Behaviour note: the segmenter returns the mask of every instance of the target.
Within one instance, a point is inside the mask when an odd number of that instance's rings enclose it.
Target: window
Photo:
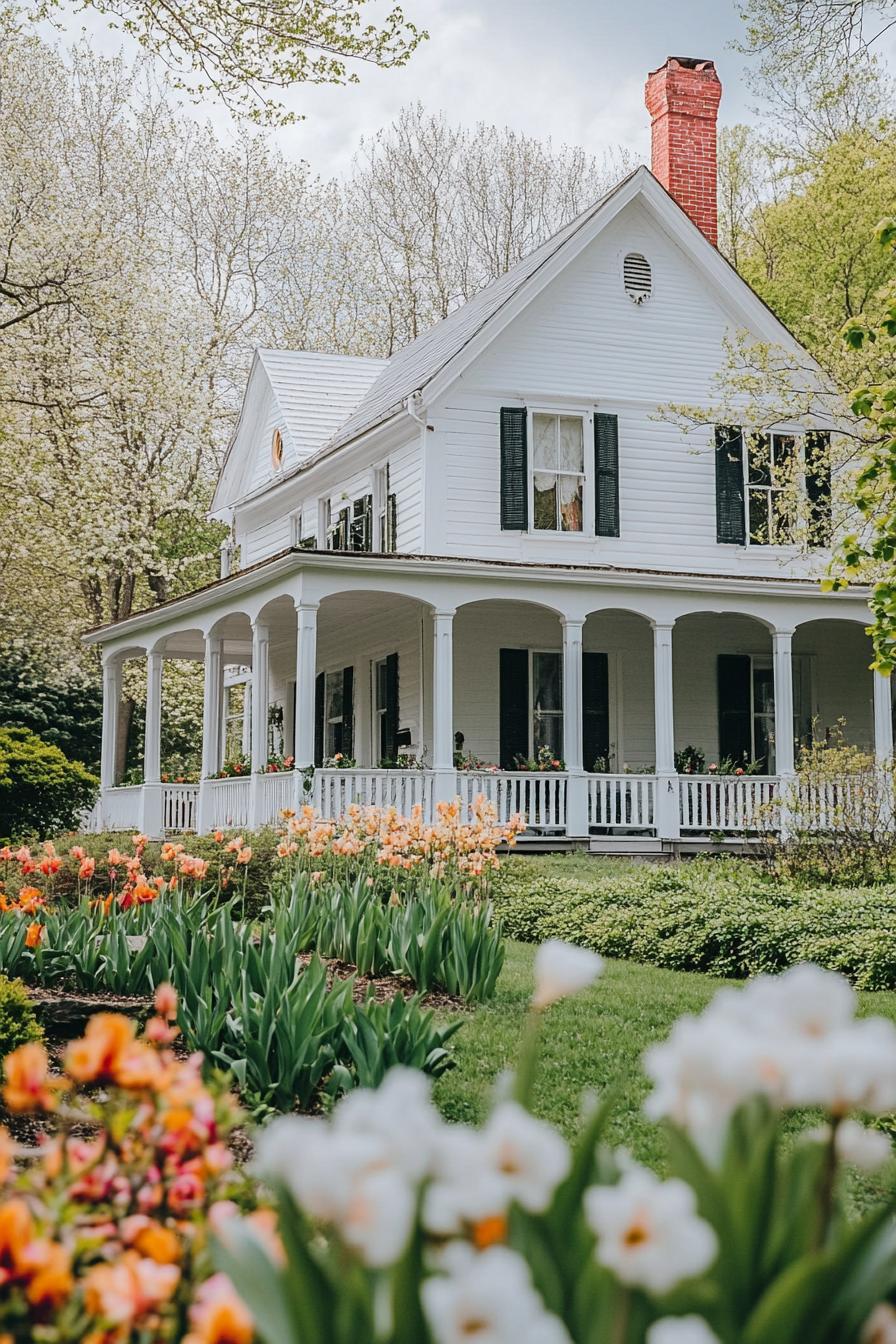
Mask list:
[[[794,435],[774,433],[770,434],[756,433],[749,437],[746,467],[747,476],[748,537],[750,545],[777,545],[791,543],[793,536],[792,499],[797,461],[797,440]]]
[[[774,675],[770,658],[745,654],[723,654],[718,656],[718,726],[719,758],[743,766],[756,761],[765,773],[775,773],[775,720]],[[811,666],[805,655],[793,655],[793,732],[795,741],[804,741],[811,726]]]
[[[339,509],[334,515],[332,505],[328,504],[327,508],[328,516],[327,541],[328,549],[340,551],[349,550],[350,514],[349,507],[345,506]]]
[[[349,530],[350,550],[369,552],[372,548],[373,496],[368,494],[354,501],[352,507],[352,515]]]
[[[235,760],[248,751],[249,737],[250,695],[249,674],[244,669],[235,674],[229,672],[223,690],[224,707],[223,711],[224,727],[223,756],[224,761]]]
[[[399,705],[398,654],[394,653],[374,662],[372,666],[373,685],[372,690],[373,713],[372,718],[372,746],[374,758],[379,765],[394,763],[399,751]]]
[[[282,434],[279,428],[275,428],[272,435],[271,454],[271,460],[273,468],[278,471],[281,468],[283,460],[284,450]]]
[[[344,672],[341,670],[325,674],[324,705],[324,755],[330,758],[343,751],[345,710],[344,689]]]
[[[531,694],[530,731],[531,757],[536,758],[541,747],[548,747],[556,758],[562,757],[563,745],[562,666],[562,654],[558,651],[532,651],[531,656]]]
[[[532,416],[533,449],[532,496],[533,501],[532,516],[535,529],[562,532],[583,532],[584,521],[585,465],[584,456],[584,422],[582,416],[534,412]]]
[[[390,553],[397,551],[397,517],[396,496],[390,489],[390,469],[388,463],[377,472],[376,483],[377,509],[377,532],[376,549],[382,553]]]

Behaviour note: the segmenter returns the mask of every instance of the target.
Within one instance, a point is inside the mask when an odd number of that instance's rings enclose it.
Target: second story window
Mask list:
[[[747,479],[747,506],[750,545],[784,545],[793,542],[793,496],[797,464],[797,439],[793,434],[759,433],[750,436],[746,463]]]
[[[741,546],[787,546],[804,540],[811,547],[830,545],[832,525],[832,486],[831,435],[826,430],[811,430],[805,433],[775,432],[750,432],[738,426],[716,425],[715,434],[716,536],[719,543]]]
[[[533,447],[532,458],[532,516],[534,529],[563,532],[582,532],[584,524],[585,467],[584,424],[582,416],[534,412],[532,418]]]

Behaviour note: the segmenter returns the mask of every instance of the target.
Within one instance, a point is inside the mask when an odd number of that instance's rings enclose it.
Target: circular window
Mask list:
[[[623,276],[625,291],[632,302],[636,304],[642,304],[648,300],[652,291],[652,274],[650,264],[643,255],[636,253],[630,253],[624,258],[623,269]]]
[[[283,458],[283,443],[281,431],[279,429],[275,429],[272,436],[271,457],[273,467],[277,469],[282,466]]]

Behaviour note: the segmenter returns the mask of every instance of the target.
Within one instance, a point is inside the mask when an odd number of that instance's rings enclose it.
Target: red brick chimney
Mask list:
[[[652,172],[714,246],[717,244],[717,115],[722,89],[713,61],[670,56],[661,67],[648,75],[644,97],[652,122]]]

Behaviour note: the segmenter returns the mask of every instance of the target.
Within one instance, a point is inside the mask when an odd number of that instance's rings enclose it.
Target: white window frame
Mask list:
[[[593,461],[593,452],[589,457],[588,446],[588,426],[593,426],[593,412],[564,406],[535,405],[527,408],[528,478],[527,482],[529,527],[528,532],[532,537],[595,538]],[[582,422],[582,436],[583,454],[582,529],[578,531],[564,531],[558,528],[551,529],[535,528],[534,489],[534,477],[536,470],[534,459],[534,419],[535,415],[577,419]],[[579,473],[566,473],[558,472],[557,475],[579,475]]]
[[[743,430],[743,459],[742,464],[744,488],[744,530],[746,546],[755,548],[763,552],[774,551],[794,551],[797,544],[792,540],[783,541],[771,540],[764,542],[754,540],[751,535],[750,514],[750,493],[762,491],[767,495],[767,514],[770,538],[772,517],[772,497],[782,491],[784,487],[772,484],[765,486],[750,483],[750,441],[754,433],[767,434],[769,441],[769,464],[770,480],[773,481],[774,458],[773,443],[775,438],[791,438],[795,440],[795,459],[798,463],[799,499],[805,501],[805,448],[806,430],[801,428],[782,428],[771,431],[757,431]]]
[[[345,664],[341,666],[323,670],[324,681],[323,692],[323,705],[324,709],[323,726],[323,759],[329,759],[335,754],[330,748],[330,728],[332,724],[338,723],[343,724],[346,716],[344,678]],[[329,689],[331,680],[338,677],[342,680],[342,714],[336,718],[328,716]],[[353,714],[353,705],[350,709],[350,714]]]
[[[370,659],[370,702],[371,706],[370,737],[371,761],[377,768],[379,762],[382,758],[381,746],[382,742],[382,721],[385,717],[386,707],[380,708],[377,703],[378,689],[378,675],[380,666],[385,668],[388,654],[378,658]]]
[[[556,648],[529,648],[528,653],[528,757],[533,760],[536,752],[534,727],[535,707],[534,695],[535,691],[534,661],[537,656],[552,655],[558,659],[559,669],[559,693],[560,709],[544,711],[546,715],[559,718],[561,729],[561,745],[559,755],[562,759],[562,749],[565,709],[563,694],[563,650]]]

